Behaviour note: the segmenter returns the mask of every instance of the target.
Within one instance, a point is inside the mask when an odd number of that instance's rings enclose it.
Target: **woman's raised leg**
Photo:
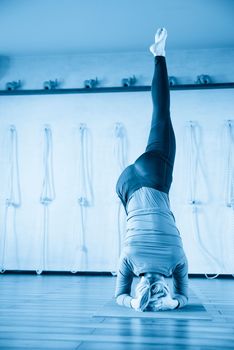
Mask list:
[[[174,132],[170,116],[170,96],[168,76],[165,55],[165,44],[167,33],[164,28],[160,28],[155,35],[155,43],[150,47],[150,51],[155,55],[155,64],[151,90],[153,106],[153,109],[151,125],[146,151],[159,151],[169,162],[173,166],[174,162],[176,145]]]

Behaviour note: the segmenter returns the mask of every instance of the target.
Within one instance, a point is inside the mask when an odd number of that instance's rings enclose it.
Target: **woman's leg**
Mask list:
[[[151,46],[150,51],[155,54],[155,66],[151,91],[152,95],[153,109],[151,127],[147,144],[146,150],[135,162],[135,167],[139,174],[146,178],[155,186],[156,186],[163,191],[168,192],[172,181],[172,175],[174,163],[176,146],[175,137],[170,116],[170,95],[168,78],[164,47],[165,43],[166,35],[165,29],[159,29],[156,35],[155,44]]]
[[[160,152],[169,162],[173,166],[174,162],[176,145],[174,132],[170,116],[170,95],[168,77],[167,71],[166,60],[164,56],[155,56],[155,65],[154,74],[152,82],[151,94],[152,94],[153,109],[151,125],[148,141],[146,149],[146,152],[154,150]]]

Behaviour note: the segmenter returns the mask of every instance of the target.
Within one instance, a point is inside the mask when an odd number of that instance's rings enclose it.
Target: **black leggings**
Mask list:
[[[153,105],[153,110],[151,126],[147,146],[145,152],[136,160],[134,164],[138,172],[153,183],[157,182],[160,188],[169,188],[172,181],[172,175],[174,163],[176,147],[176,144],[174,132],[170,116],[170,95],[166,61],[164,56],[155,56],[155,68],[153,77],[151,90]]]

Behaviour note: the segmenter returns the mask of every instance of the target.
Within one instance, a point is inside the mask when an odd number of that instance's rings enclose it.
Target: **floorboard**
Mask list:
[[[210,316],[210,320],[160,318],[124,317],[95,317],[96,312],[105,305],[113,296],[116,277],[107,276],[45,275],[36,275],[2,274],[0,278],[0,350],[6,350],[28,349],[33,350],[51,349],[78,350],[148,350],[155,349],[170,350],[199,350],[234,349],[234,278],[209,280],[205,278],[190,278],[190,287],[203,304]]]

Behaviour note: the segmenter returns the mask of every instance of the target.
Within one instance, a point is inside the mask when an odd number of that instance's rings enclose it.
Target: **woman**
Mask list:
[[[179,231],[176,226],[174,217],[170,209],[169,192],[172,181],[172,175],[176,148],[174,132],[170,116],[170,96],[165,54],[165,44],[167,36],[166,28],[159,28],[155,36],[155,43],[149,48],[155,57],[155,67],[151,90],[153,106],[152,122],[146,150],[135,162],[124,170],[117,181],[116,191],[124,206],[127,216],[127,232],[125,237],[123,250],[119,262],[115,296],[118,304],[133,308],[138,311],[151,310],[155,311],[162,310],[169,310],[185,306],[188,300],[188,265]],[[131,297],[131,287],[134,276],[140,276],[140,281],[135,288],[135,297]],[[173,282],[173,298],[164,278],[172,275]]]

